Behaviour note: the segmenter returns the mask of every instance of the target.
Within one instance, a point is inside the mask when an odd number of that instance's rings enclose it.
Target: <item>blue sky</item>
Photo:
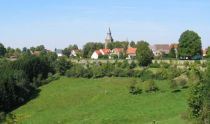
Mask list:
[[[177,42],[181,33],[187,29],[196,31],[202,38],[203,46],[206,47],[210,45],[210,0],[102,0],[48,0],[0,0],[0,41],[6,46],[17,47],[21,48],[25,46],[28,47],[44,44],[48,49],[61,48],[67,47],[70,44],[77,44],[81,47],[87,42],[93,41],[94,42],[103,42],[109,26],[111,28],[115,40],[135,40],[133,41],[146,40],[151,44],[160,43],[170,43]]]

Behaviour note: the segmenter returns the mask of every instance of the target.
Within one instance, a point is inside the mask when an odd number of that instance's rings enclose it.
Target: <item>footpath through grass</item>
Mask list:
[[[20,124],[88,124],[151,124],[154,119],[158,124],[183,124],[187,123],[181,119],[181,114],[186,111],[187,107],[187,88],[183,91],[176,93],[171,93],[167,81],[156,81],[157,85],[161,88],[157,93],[145,93],[138,95],[132,95],[128,93],[128,87],[132,79],[130,78],[113,78],[91,79],[75,79],[62,77],[61,79],[53,82],[40,88],[41,90],[40,95],[26,104],[20,107],[13,112],[17,117],[17,123]]]

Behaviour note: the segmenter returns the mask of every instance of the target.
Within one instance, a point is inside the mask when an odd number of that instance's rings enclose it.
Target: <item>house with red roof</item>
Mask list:
[[[131,59],[136,57],[136,54],[137,48],[135,48],[129,47],[126,52],[126,54],[129,56],[125,59]]]
[[[102,49],[98,50],[95,50],[92,55],[91,58],[92,59],[98,59],[100,55],[110,55],[111,51],[110,49]]]

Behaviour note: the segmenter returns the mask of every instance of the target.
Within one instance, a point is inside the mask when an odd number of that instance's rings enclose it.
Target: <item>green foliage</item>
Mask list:
[[[29,99],[32,91],[33,91],[34,88],[32,87],[30,82],[28,82],[26,74],[21,70],[13,70],[11,67],[11,65],[5,65],[4,67],[0,68],[1,69],[0,76],[0,110],[6,111],[10,110],[14,107],[19,105]]]
[[[101,59],[107,59],[105,60],[109,59],[109,55],[99,55],[100,56],[97,58]]]
[[[77,65],[73,65],[72,68],[66,71],[66,76],[71,77],[83,77],[84,70],[85,70],[83,66],[81,65],[75,64]]]
[[[210,121],[210,98],[209,100],[210,96],[210,64],[208,64],[208,66],[207,70],[206,70],[204,75],[205,75],[199,83],[194,84],[194,85],[191,90],[189,99],[188,100],[189,109],[191,117],[194,119],[196,119],[197,122],[204,124],[208,124]]]
[[[160,68],[161,65],[159,63],[158,64],[156,60],[155,62],[150,64],[149,67],[154,68]]]
[[[204,88],[203,84],[199,83],[197,84],[195,84],[192,88],[190,94],[190,96],[188,100],[188,104],[190,109],[189,110],[192,118],[198,118],[200,117],[202,113],[203,99],[203,95],[202,93]]]
[[[131,85],[129,87],[129,93],[134,94],[132,95],[137,95],[142,93],[142,89],[137,85],[137,81],[134,79],[131,83]]]
[[[89,42],[85,44],[83,48],[82,55],[84,58],[89,58],[95,50],[104,48],[104,44],[103,43],[99,43]]]
[[[207,57],[210,58],[210,47],[208,47],[207,52]]]
[[[144,91],[149,93],[150,92],[157,92],[155,91],[159,90],[157,86],[154,81],[155,80],[148,80],[143,82],[144,84]]]
[[[132,61],[129,66],[130,69],[132,69],[136,68],[137,65],[136,65],[135,61]]]
[[[66,71],[72,67],[72,63],[69,61],[64,57],[61,57],[57,60],[56,67],[57,72],[61,74],[62,75],[64,75]]]
[[[170,84],[170,88],[173,89],[173,92],[180,90],[187,87],[188,81],[188,79],[186,75],[182,75],[180,76],[175,78],[171,80]]]
[[[203,55],[201,54],[202,50],[201,50],[202,48],[201,39],[199,35],[196,32],[187,30],[188,31],[183,32],[181,36],[180,37],[179,41],[178,50],[179,57],[187,57],[191,58],[195,56],[196,55]]]
[[[2,43],[0,43],[0,57],[3,57],[5,55],[6,51],[6,49]]]
[[[130,42],[130,47],[136,48],[134,47],[136,47],[136,43],[133,41]]]
[[[108,43],[107,48],[111,49],[116,48],[124,48],[126,50],[128,46],[129,42],[125,41],[114,41],[116,42]]]
[[[170,83],[170,87],[173,91],[171,92],[174,92],[178,90],[179,88],[177,87],[179,87],[176,81],[177,80],[171,80]]]
[[[78,47],[75,43],[74,45],[70,45],[66,48],[64,48],[63,53],[65,56],[69,57],[71,53],[72,50],[77,50],[78,48]]]
[[[140,66],[147,66],[152,63],[153,55],[153,54],[150,48],[149,49],[149,44],[147,42],[143,41],[139,42],[138,41],[137,47],[137,51],[136,55],[138,62]]]
[[[127,60],[124,60],[121,65],[121,68],[126,69],[124,68],[129,68],[129,64]]]
[[[48,73],[53,69],[50,69],[50,66],[48,62],[44,59],[40,57],[35,56],[31,56],[32,55],[28,56],[24,56],[21,58],[13,62],[15,63],[12,64],[12,68],[18,70],[23,70],[27,76],[27,78],[28,78],[30,82],[32,82],[34,78],[38,78],[38,75],[41,75],[41,79],[46,79],[48,75]]]
[[[160,92],[152,93],[154,94],[143,93],[139,95],[131,95],[129,92],[129,87],[133,81],[133,78],[118,78],[114,77],[110,78],[88,79],[78,78],[71,78],[61,77],[60,79],[53,82],[45,86],[40,88],[41,91],[39,97],[31,101],[19,108],[13,111],[17,118],[17,123],[24,124],[28,124],[32,123],[37,124],[42,124],[65,123],[70,124],[79,123],[98,124],[102,123],[113,124],[152,124],[152,120],[156,120],[157,124],[188,124],[179,116],[187,109],[187,105],[186,98],[188,93],[187,89],[184,91],[176,94],[172,94],[169,89],[168,82],[167,80],[161,81],[155,81],[157,86],[161,88]],[[139,82],[137,86],[140,85],[140,89],[142,84],[139,80],[139,78],[135,79]]]
[[[171,48],[169,53],[169,57],[172,58],[176,58],[176,53],[175,48]]]

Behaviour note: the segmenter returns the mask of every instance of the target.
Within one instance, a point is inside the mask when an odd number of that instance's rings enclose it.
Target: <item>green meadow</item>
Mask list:
[[[90,79],[85,79],[79,78],[77,79],[63,77],[47,85],[40,87],[40,92],[38,96],[30,101],[24,105],[13,111],[12,113],[16,115],[18,124],[152,124],[154,120],[158,124],[187,124],[181,117],[182,114],[187,111],[187,105],[188,89],[185,89],[180,92],[172,93],[169,87],[169,82],[166,80],[160,81],[156,81],[156,83],[160,89],[157,93],[144,93],[137,95],[131,95],[128,88],[131,82],[132,82],[132,78],[112,78]]]

